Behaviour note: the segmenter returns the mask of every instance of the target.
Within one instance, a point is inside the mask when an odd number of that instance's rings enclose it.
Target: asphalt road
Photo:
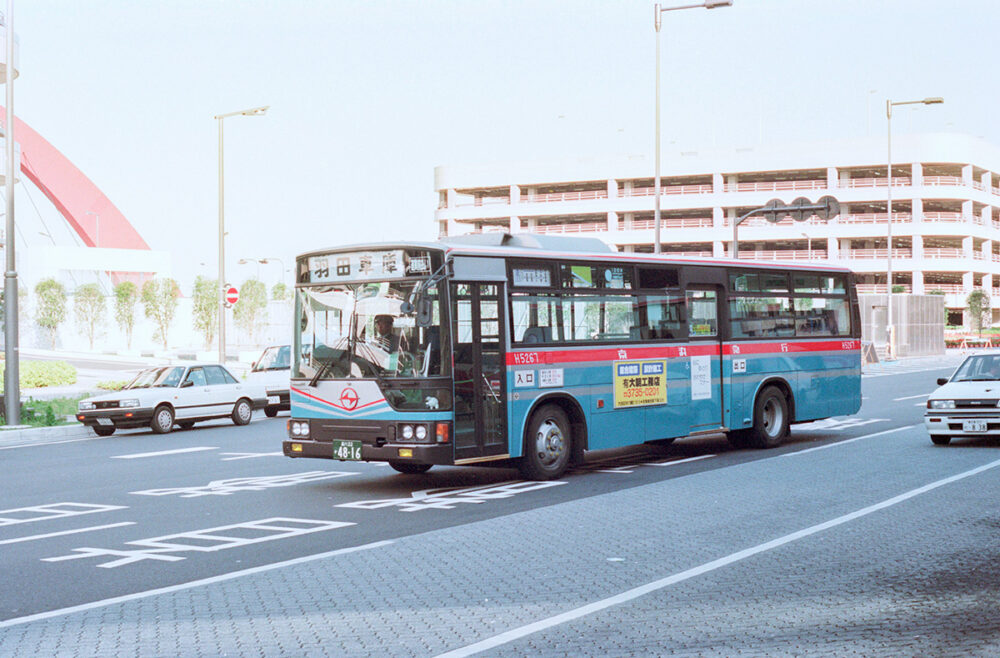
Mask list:
[[[954,364],[924,361],[885,367],[863,378],[864,405],[858,416],[795,426],[789,443],[771,451],[733,450],[722,436],[588,455],[588,463],[555,483],[522,482],[511,469],[434,467],[426,476],[403,476],[384,465],[284,458],[280,453],[286,414],[238,428],[221,420],[163,436],[135,429],[109,437],[0,448],[4,493],[0,509],[0,655],[50,649],[62,654],[247,655],[487,654],[506,655],[751,654],[997,654],[1000,638],[995,622],[1000,516],[996,506],[1000,453],[993,441],[962,441],[945,448],[933,446],[920,424],[923,400]]]

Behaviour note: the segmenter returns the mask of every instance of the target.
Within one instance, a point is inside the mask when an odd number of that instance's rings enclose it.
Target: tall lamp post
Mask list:
[[[218,283],[220,289],[218,313],[219,335],[219,362],[224,364],[226,339],[225,334],[225,299],[221,289],[225,285],[224,210],[224,194],[223,121],[227,118],[240,115],[245,116],[259,116],[265,114],[269,107],[269,105],[245,110],[213,116],[218,122],[218,191],[219,195],[218,206]]]
[[[695,8],[701,8],[712,9],[721,7],[732,6],[734,0],[704,0],[698,3],[669,7],[661,7],[658,3],[654,5],[654,26],[656,34],[655,101],[655,186],[654,217],[654,253],[661,253],[660,239],[661,223],[660,197],[661,191],[660,160],[660,36],[662,16],[664,12]]]
[[[895,328],[892,317],[892,201],[892,151],[891,128],[892,110],[895,106],[921,104],[928,105],[944,103],[942,97],[928,97],[920,100],[904,101],[896,101],[886,100],[887,131],[887,235],[888,239],[887,246],[887,332],[888,354],[890,359],[895,358]]]

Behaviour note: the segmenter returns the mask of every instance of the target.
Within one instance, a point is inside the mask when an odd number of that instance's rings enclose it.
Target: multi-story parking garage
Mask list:
[[[887,149],[885,137],[845,141],[664,154],[661,188],[661,249],[665,254],[687,257],[724,257],[731,253],[734,219],[776,197],[787,203],[802,195],[813,200],[830,194],[841,202],[841,215],[828,221],[811,220],[795,223],[788,218],[774,225],[754,216],[739,225],[739,259],[828,261],[849,267],[859,274],[860,293],[885,292],[888,272]],[[929,134],[893,137],[892,168],[892,291],[944,294],[951,323],[960,324],[968,293],[980,287],[991,296],[995,317],[1000,307],[1000,150],[980,139],[955,134]],[[654,185],[652,159],[638,156],[457,167],[441,166],[434,173],[439,202],[436,218],[442,235],[495,231],[596,235],[625,252],[652,252],[654,237]]]

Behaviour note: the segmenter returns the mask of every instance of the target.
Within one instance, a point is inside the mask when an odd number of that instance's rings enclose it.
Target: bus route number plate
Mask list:
[[[334,439],[332,442],[333,458],[343,461],[346,460],[361,460],[361,441],[355,440],[338,440]]]

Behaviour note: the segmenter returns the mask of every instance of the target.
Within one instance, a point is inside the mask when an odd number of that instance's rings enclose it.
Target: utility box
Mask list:
[[[895,357],[940,355],[945,353],[944,331],[945,323],[944,295],[916,295],[905,293],[893,293],[892,298],[892,324],[895,328]],[[889,339],[887,328],[887,316],[888,302],[886,294],[862,294],[859,298],[862,326],[862,340],[871,342],[880,353],[884,353]]]

